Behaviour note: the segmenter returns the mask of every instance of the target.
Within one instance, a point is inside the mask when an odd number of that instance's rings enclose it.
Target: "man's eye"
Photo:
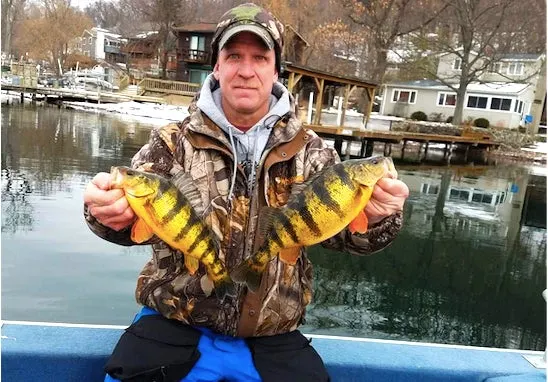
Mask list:
[[[231,53],[233,54],[229,54],[228,57],[230,59],[239,59],[240,57],[240,55],[235,53]]]
[[[267,58],[264,56],[257,56],[254,58],[258,61],[266,61]]]

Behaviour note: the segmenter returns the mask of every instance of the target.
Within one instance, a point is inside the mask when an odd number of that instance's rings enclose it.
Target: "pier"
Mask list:
[[[419,160],[425,159],[430,148],[430,144],[445,144],[444,159],[450,159],[455,148],[459,146],[463,146],[465,151],[463,156],[467,157],[469,152],[472,147],[489,151],[494,148],[496,148],[500,145],[486,135],[480,134],[470,134],[464,131],[463,135],[458,136],[454,135],[432,134],[408,132],[360,130],[334,126],[310,125],[304,125],[311,129],[324,138],[334,140],[334,147],[342,158],[346,159],[350,159],[351,155],[351,144],[357,141],[360,145],[358,157],[367,157],[372,155],[375,143],[384,143],[384,156],[391,156],[392,152],[392,145],[397,144],[402,146],[401,153],[401,159],[403,159],[406,146],[410,142],[414,142],[419,144]],[[343,142],[346,142],[346,148],[343,153]]]

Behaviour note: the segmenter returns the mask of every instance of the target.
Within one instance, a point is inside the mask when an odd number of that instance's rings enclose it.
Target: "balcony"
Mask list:
[[[181,59],[186,62],[205,64],[209,63],[209,52],[201,51],[202,50],[183,49],[181,52]]]

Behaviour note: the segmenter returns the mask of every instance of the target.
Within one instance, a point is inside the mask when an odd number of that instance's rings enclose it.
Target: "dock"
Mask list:
[[[339,126],[326,126],[309,124],[304,126],[316,132],[320,136],[324,138],[334,140],[334,146],[341,158],[350,159],[351,154],[350,151],[351,143],[358,142],[360,146],[358,157],[367,157],[372,155],[375,143],[384,143],[384,156],[391,156],[393,144],[402,145],[401,159],[403,159],[405,148],[409,142],[414,142],[419,144],[419,159],[423,159],[427,156],[431,144],[445,144],[444,159],[450,159],[454,149],[459,146],[464,146],[466,158],[471,147],[489,151],[492,149],[499,147],[499,143],[495,141],[487,135],[469,133],[465,131],[462,135],[431,134],[411,132],[362,130],[354,128],[350,129]],[[346,141],[346,149],[343,153],[342,143]]]
[[[21,102],[23,102],[25,92],[32,95],[32,99],[36,100],[38,96],[44,97],[46,101],[54,98],[63,101],[87,101],[103,103],[115,103],[132,101],[156,103],[161,104],[166,102],[162,97],[153,97],[135,94],[117,93],[116,92],[78,89],[42,87],[33,87],[9,84],[2,84],[1,89],[14,92],[21,94]]]

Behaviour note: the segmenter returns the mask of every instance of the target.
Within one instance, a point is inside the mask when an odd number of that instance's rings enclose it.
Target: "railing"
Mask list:
[[[148,91],[164,93],[171,94],[176,94],[188,96],[193,96],[201,88],[201,84],[183,82],[177,81],[172,81],[149,78],[144,78],[138,85],[141,91]]]
[[[129,84],[130,80],[129,76],[126,74],[122,74],[124,75],[120,75],[118,82],[119,90],[120,91],[124,90]]]
[[[182,53],[182,60],[187,62],[204,63],[208,63],[209,61],[209,52],[201,51],[202,50],[183,49],[181,53]]]

